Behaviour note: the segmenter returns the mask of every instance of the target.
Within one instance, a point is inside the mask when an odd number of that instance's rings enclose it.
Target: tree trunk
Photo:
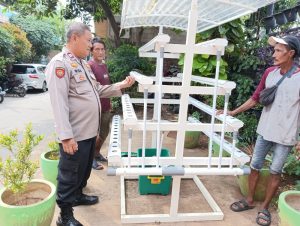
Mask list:
[[[99,0],[99,3],[104,11],[106,15],[108,20],[109,20],[111,26],[114,33],[114,39],[116,47],[119,47],[121,43],[120,36],[119,37],[119,32],[120,30],[118,25],[115,19],[111,9],[110,8],[108,4],[105,0]]]
[[[141,27],[136,30],[138,30],[137,35],[137,46],[141,46],[142,42],[142,38],[144,30],[144,29],[145,28]]]

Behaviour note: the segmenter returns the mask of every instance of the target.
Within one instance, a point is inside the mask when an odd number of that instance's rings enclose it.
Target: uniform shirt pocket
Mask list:
[[[74,77],[76,83],[75,86],[76,92],[77,94],[81,94],[90,93],[92,90],[91,84],[90,83],[86,77],[86,75],[82,73],[78,74],[75,74]]]

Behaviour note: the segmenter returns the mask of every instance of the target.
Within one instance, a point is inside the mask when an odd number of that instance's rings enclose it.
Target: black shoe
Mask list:
[[[57,219],[56,224],[58,226],[83,226],[80,222],[75,219],[74,216],[70,216],[72,217],[67,218],[69,219],[58,217],[58,221]]]
[[[105,162],[107,162],[107,158],[105,158],[100,152],[99,156],[97,156],[94,158],[98,161]]]
[[[60,217],[59,215],[57,222],[56,220],[56,225],[59,226],[83,226],[80,222],[75,219],[73,215],[73,209],[69,207],[67,208],[62,208],[61,210]]]
[[[97,196],[90,196],[88,195],[82,194],[74,201],[72,206],[75,207],[73,206],[86,205],[92,205],[98,203],[99,200]]]

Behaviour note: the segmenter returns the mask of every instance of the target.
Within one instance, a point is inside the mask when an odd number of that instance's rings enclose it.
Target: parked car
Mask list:
[[[39,89],[45,92],[47,91],[47,87],[46,78],[44,73],[46,68],[46,65],[38,64],[13,64],[12,68],[10,73],[16,75],[17,78],[22,79],[25,84],[26,84],[28,89]]]

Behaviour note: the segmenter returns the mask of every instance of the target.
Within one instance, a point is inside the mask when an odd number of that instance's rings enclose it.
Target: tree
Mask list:
[[[13,36],[5,29],[1,26],[0,27],[0,82],[3,76],[4,77],[6,75],[7,69],[7,65],[9,65],[12,61],[11,56],[12,58],[13,48],[13,44],[14,46],[13,40]]]
[[[20,29],[20,28],[15,25],[9,23],[5,23],[0,26],[3,28],[9,33],[12,35],[13,41],[13,51],[12,58],[14,58],[14,61],[19,62],[24,62],[28,61],[31,57],[31,49],[32,45],[31,44],[28,40],[26,36],[26,33]]]
[[[13,52],[13,44],[14,46],[13,40],[13,36],[4,28],[0,26],[0,50],[1,56],[6,57],[11,57],[11,56]]]
[[[67,19],[72,19],[79,16],[86,18],[86,13],[90,13],[94,18],[95,21],[100,21],[106,19],[108,19],[114,33],[115,43],[117,47],[121,44],[119,33],[120,29],[115,19],[114,15],[120,14],[121,10],[121,0],[69,0],[64,11],[62,11],[62,15]],[[52,16],[57,13],[56,8],[58,4],[59,0],[18,0],[14,1],[10,0],[1,1],[13,9],[17,10],[25,15],[32,14],[42,17],[43,16]]]
[[[50,52],[49,51],[55,48],[58,43],[59,45],[59,40],[55,32],[55,28],[49,23],[44,20],[37,20],[35,17],[31,16],[24,17],[22,16],[16,16],[11,18],[11,22],[19,27],[27,33],[27,37],[30,42],[32,45],[32,59],[35,60],[39,60],[39,59],[42,55],[46,55]]]

